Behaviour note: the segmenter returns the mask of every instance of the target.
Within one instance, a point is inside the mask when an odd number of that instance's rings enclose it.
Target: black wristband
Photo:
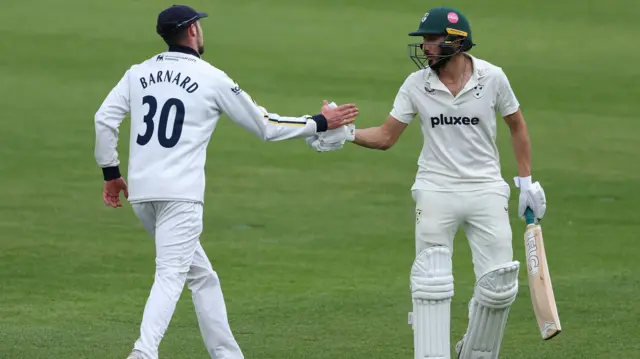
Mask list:
[[[103,176],[105,181],[113,180],[121,177],[121,176],[118,165],[113,167],[108,167],[102,168]]]
[[[320,114],[317,115],[313,116],[312,115],[312,120],[316,122],[317,128],[317,132],[324,132],[328,130],[328,122],[324,115]]]

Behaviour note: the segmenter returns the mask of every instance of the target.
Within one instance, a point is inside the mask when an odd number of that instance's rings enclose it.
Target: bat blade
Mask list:
[[[535,222],[532,211],[528,208],[525,215],[527,224],[524,235],[528,280],[530,290],[530,294],[534,312],[541,335],[543,340],[548,340],[558,335],[562,331],[548,267],[541,226]]]

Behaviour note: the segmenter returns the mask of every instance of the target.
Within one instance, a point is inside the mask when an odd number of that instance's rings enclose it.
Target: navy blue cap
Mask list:
[[[170,34],[187,27],[200,19],[208,16],[208,13],[199,12],[189,6],[183,5],[174,5],[159,13],[156,28],[158,34],[162,36]]]

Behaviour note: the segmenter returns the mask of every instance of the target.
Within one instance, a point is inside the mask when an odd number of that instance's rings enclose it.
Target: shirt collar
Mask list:
[[[200,57],[199,53],[192,48],[187,46],[177,45],[171,45],[173,46],[169,46],[168,52],[178,52],[194,56],[200,58]]]

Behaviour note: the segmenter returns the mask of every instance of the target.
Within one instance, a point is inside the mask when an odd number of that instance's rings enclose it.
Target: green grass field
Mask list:
[[[128,205],[118,210],[106,208],[101,201],[102,179],[93,157],[94,133],[93,116],[104,97],[128,67],[166,48],[154,32],[156,13],[172,2],[145,0],[80,1],[5,0],[0,15],[0,108],[0,158],[0,359],[126,358],[138,334],[140,316],[154,275],[154,246]],[[316,154],[301,141],[263,143],[224,119],[215,133],[209,147],[203,245],[221,278],[233,329],[248,359],[412,358],[412,333],[406,317],[411,307],[408,273],[414,256],[414,212],[410,191],[422,138],[415,122],[391,151],[379,152],[348,146],[338,153]],[[477,45],[472,53],[504,68],[522,104],[532,138],[534,179],[542,182],[548,197],[548,211],[543,225],[552,277],[564,332],[550,342],[541,341],[530,304],[525,272],[521,271],[520,295],[511,312],[501,356],[508,359],[640,358],[638,245],[636,236],[640,228],[637,214],[640,146],[633,142],[640,129],[638,113],[640,50],[634,45],[639,31],[640,4],[635,0],[615,0],[611,2],[470,0],[449,2],[469,16]],[[316,113],[323,99],[357,103],[361,112],[359,127],[378,125],[386,118],[397,89],[415,66],[407,56],[408,34],[433,3],[421,1],[347,0],[214,0],[188,3],[211,16],[203,21],[207,60],[224,70],[261,104],[273,112],[290,115]],[[185,291],[160,350],[161,359],[206,359],[189,292]],[[469,247],[462,234],[455,241],[456,296],[452,308],[452,343],[464,332],[473,279]],[[510,181],[516,170],[506,125],[499,123],[503,176]],[[511,205],[516,260],[524,261],[522,223],[516,215],[518,189],[512,188]],[[122,127],[120,153],[126,170],[128,120]]]

